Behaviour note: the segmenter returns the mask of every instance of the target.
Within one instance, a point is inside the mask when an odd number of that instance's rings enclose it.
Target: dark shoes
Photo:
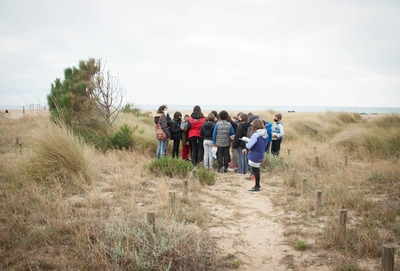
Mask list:
[[[249,192],[256,193],[260,192],[260,188],[262,187],[255,187],[257,186],[253,187],[250,191],[249,189]]]

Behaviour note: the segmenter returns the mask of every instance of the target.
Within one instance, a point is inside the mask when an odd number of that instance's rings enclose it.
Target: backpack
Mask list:
[[[163,130],[161,124],[160,125],[161,118],[164,116],[161,116],[158,121],[157,125],[155,127],[155,135],[158,140],[163,141],[167,139],[167,136]]]

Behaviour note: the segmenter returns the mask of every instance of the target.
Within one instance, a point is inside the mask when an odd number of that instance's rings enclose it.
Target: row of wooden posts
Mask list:
[[[394,271],[395,261],[396,245],[392,244],[383,244],[382,249],[382,271]],[[346,229],[348,210],[344,209],[340,209],[339,214],[339,225],[338,225],[341,239],[345,239],[346,235]],[[320,216],[322,207],[322,190],[316,190],[315,214]],[[307,179],[302,177],[301,188],[301,197],[305,198],[307,189]],[[294,170],[295,177],[298,171],[294,169]]]

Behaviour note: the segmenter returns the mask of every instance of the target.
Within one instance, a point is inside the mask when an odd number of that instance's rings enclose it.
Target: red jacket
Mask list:
[[[190,128],[188,138],[195,137],[193,136],[201,137],[200,132],[201,127],[205,122],[206,119],[204,117],[199,119],[194,119],[193,117],[189,117]]]

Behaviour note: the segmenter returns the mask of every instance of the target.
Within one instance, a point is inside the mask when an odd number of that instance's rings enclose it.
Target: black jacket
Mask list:
[[[205,140],[213,140],[213,133],[215,125],[213,122],[208,122],[207,120],[202,126],[200,130],[200,134],[203,138]]]
[[[180,126],[181,124],[181,120],[179,117],[178,119],[174,119],[170,122],[169,123],[170,130],[171,134],[171,139],[177,140],[177,139],[181,140],[182,138],[182,130]]]
[[[239,146],[245,149],[246,145],[246,143],[239,139],[245,136],[247,136],[247,131],[249,126],[250,128],[250,123],[243,123],[238,126],[232,146],[233,149],[237,149],[238,147]]]

